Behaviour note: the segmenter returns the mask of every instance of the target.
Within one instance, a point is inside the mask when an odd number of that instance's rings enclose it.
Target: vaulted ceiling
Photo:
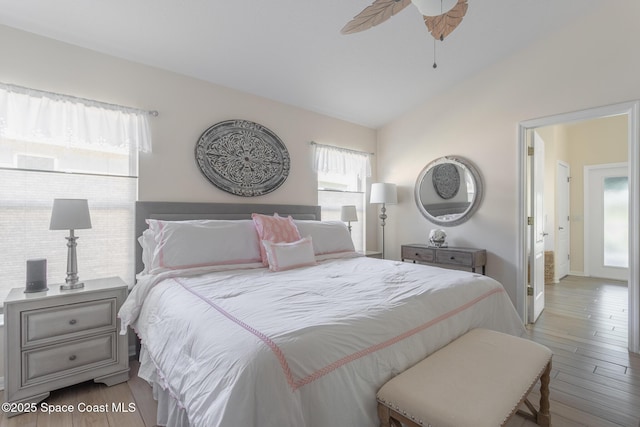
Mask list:
[[[353,17],[370,4],[370,0],[87,0],[0,0],[0,23],[111,55],[172,71],[374,128],[379,127],[426,101],[432,96],[510,55],[542,37],[549,37],[563,26],[585,14],[593,12],[600,2],[596,0],[470,0],[468,11],[459,27],[442,42],[435,42],[428,32],[418,9],[411,5],[378,26],[358,34],[342,35],[339,30]],[[438,67],[433,69],[435,43]]]

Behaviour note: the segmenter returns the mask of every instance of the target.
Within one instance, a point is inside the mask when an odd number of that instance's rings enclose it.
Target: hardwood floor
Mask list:
[[[536,324],[528,330],[531,339],[551,348],[554,353],[550,387],[552,422],[553,427],[568,427],[581,426],[604,427],[617,426],[640,427],[640,357],[627,352],[627,290],[626,283],[568,276],[558,284],[546,286],[546,308]],[[112,427],[153,427],[156,423],[156,405],[148,384],[137,377],[137,363],[132,362],[132,378],[126,383],[110,387],[99,384],[87,383],[53,392],[46,402],[51,405],[72,405],[77,409],[79,403],[110,406],[114,403],[134,404],[135,411],[126,413],[111,411],[103,413],[60,413],[49,415],[41,412],[0,419],[0,427],[28,426],[33,427],[79,427],[83,426]],[[519,417],[513,417],[507,427],[528,427],[536,425]],[[536,407],[539,395],[537,385],[529,397]]]
[[[87,382],[55,391],[44,402],[52,407],[53,411],[49,414],[40,410],[34,413],[30,413],[8,418],[3,413],[0,419],[0,427],[152,427],[156,425],[156,415],[157,405],[152,396],[151,387],[143,380],[137,377],[138,362],[132,360],[131,365],[132,375],[128,382],[109,387],[91,382]],[[64,411],[54,412],[57,408],[63,408],[63,404],[74,408],[74,412]],[[97,409],[92,413],[84,408]]]
[[[627,351],[628,323],[627,287],[625,282],[569,276],[558,284],[545,286],[545,309],[535,325],[527,329],[531,339],[549,347],[554,352],[550,386],[552,421],[554,426],[623,426],[640,427],[640,357]],[[509,426],[533,426],[533,423],[513,422]],[[529,398],[533,403],[539,396],[535,390]]]

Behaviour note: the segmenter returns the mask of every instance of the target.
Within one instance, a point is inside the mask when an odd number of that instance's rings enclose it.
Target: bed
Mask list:
[[[151,384],[158,403],[158,424],[172,426],[260,426],[271,427],[378,426],[375,393],[386,381],[473,328],[482,327],[522,336],[525,329],[502,285],[487,276],[417,264],[367,258],[349,248],[340,224],[321,221],[318,206],[138,202],[136,208],[136,236],[141,242],[144,231],[161,225],[162,240],[156,236],[156,254],[164,252],[163,267],[142,250],[137,250],[137,283],[119,313],[124,333],[130,325],[141,340],[139,376]],[[251,240],[251,225],[261,228],[252,215],[269,222],[275,212],[296,225],[300,239],[291,243],[263,244],[268,260],[266,268],[254,251],[249,258],[233,255],[233,251],[248,252],[243,240]],[[233,262],[215,262],[197,258],[216,251]],[[229,238],[227,227],[249,237],[245,239]],[[203,250],[213,239],[218,242],[214,248]]]

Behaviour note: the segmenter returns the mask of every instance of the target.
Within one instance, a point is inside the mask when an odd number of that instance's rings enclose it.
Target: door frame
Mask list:
[[[535,323],[544,309],[545,301],[545,254],[546,250],[545,241],[548,235],[545,231],[545,210],[544,198],[545,190],[545,141],[534,129],[531,133],[531,140],[529,146],[533,148],[533,155],[529,155],[529,165],[533,175],[529,182],[530,188],[529,192],[530,203],[529,210],[532,216],[536,219],[529,230],[530,240],[527,246],[529,250],[529,287],[532,291],[532,295],[528,295],[527,318],[527,323]]]
[[[570,205],[570,185],[571,169],[569,164],[561,160],[557,160],[556,165],[556,181],[557,189],[560,188],[560,182],[558,180],[560,168],[566,168],[568,181],[561,183],[566,190],[566,196],[557,190],[555,195],[556,197],[556,210],[559,203],[560,196],[564,196],[567,204],[567,211],[569,218],[571,214]],[[558,283],[560,279],[559,269],[557,267],[559,264],[557,259],[565,253],[560,253],[557,250],[560,241],[558,228],[559,220],[556,215],[555,222],[556,229],[554,231],[554,253],[555,258],[554,263],[556,267],[554,271],[554,283]],[[571,261],[570,257],[571,251],[571,233],[570,220],[568,220],[566,233],[567,237],[567,275],[571,273]]]
[[[526,298],[528,254],[527,245],[527,146],[526,133],[536,128],[618,115],[626,115],[628,119],[628,156],[630,201],[629,226],[630,231],[629,252],[629,272],[628,295],[629,312],[628,325],[628,347],[631,352],[640,353],[640,100],[621,103],[524,121],[517,125],[517,166],[518,180],[516,222],[518,228],[516,236],[517,265],[516,308],[521,319],[528,319]]]

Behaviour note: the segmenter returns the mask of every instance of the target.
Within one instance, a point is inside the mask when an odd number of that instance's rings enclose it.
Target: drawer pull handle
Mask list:
[[[415,253],[416,258],[418,255],[419,257],[419,253]]]
[[[71,319],[69,322],[70,325],[75,325],[77,322],[77,320],[75,319]]]
[[[72,355],[70,356],[69,357],[69,361],[73,361],[76,360],[77,356],[76,355]]]
[[[450,259],[451,260],[455,260],[455,256],[451,256]]]

